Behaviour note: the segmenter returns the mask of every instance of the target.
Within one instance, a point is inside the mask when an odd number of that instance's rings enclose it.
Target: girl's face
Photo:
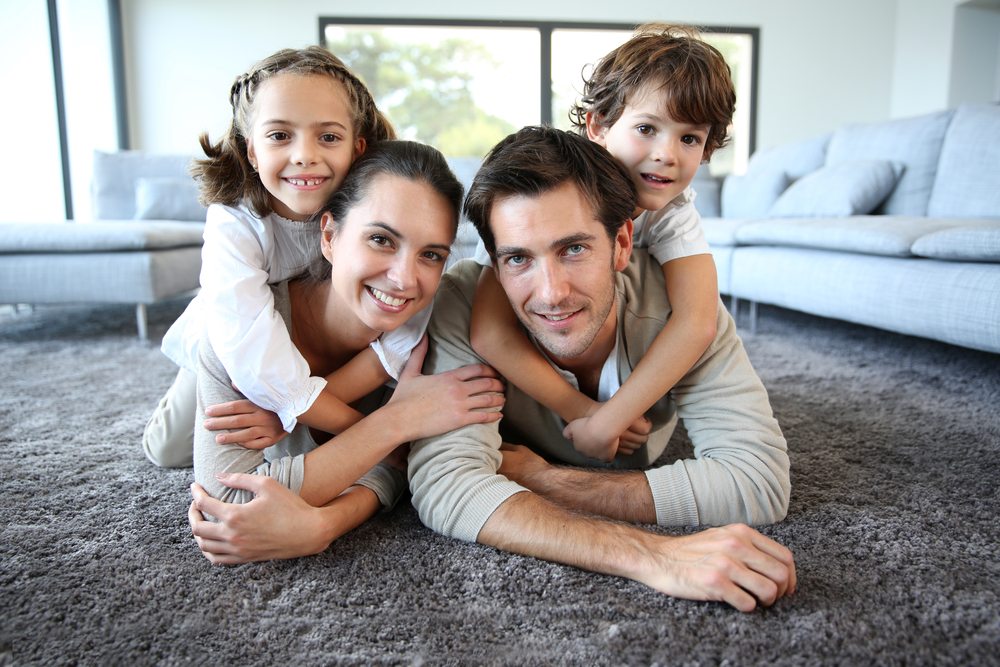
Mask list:
[[[341,83],[330,76],[315,74],[280,74],[265,81],[256,93],[251,135],[248,139],[248,158],[258,171],[263,185],[270,194],[272,208],[278,215],[293,220],[304,221],[321,208],[330,196],[340,185],[350,165],[366,149],[364,140],[355,138],[349,99]]]
[[[384,174],[376,177],[370,185],[366,198],[350,210],[338,229],[329,212],[323,218],[322,251],[332,266],[331,299],[337,299],[337,306],[351,311],[368,328],[380,332],[394,330],[430,303],[435,294],[455,233],[455,214],[447,200],[427,183]]]

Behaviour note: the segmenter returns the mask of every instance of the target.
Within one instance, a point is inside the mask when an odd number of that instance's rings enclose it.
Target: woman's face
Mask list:
[[[435,294],[455,232],[454,212],[446,199],[427,184],[389,175],[379,175],[371,184],[366,198],[349,211],[338,230],[329,212],[323,218],[322,251],[332,265],[331,298],[339,299],[338,307],[346,308],[370,329],[381,332],[394,330],[430,303]]]

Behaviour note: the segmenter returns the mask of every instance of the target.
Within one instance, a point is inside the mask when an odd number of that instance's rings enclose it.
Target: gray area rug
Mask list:
[[[769,608],[744,615],[722,604],[675,600],[636,583],[451,540],[425,529],[407,503],[376,517],[317,556],[292,561],[213,567],[197,551],[186,522],[190,470],[160,470],[145,461],[139,443],[146,417],[176,372],[154,344],[137,341],[131,306],[76,306],[0,317],[0,665],[289,664],[324,665],[1000,665],[1000,356],[762,306],[759,333],[744,340],[790,445],[793,490],[788,520],[761,531],[793,549],[800,581],[796,593]],[[150,336],[156,342],[185,304],[174,300],[150,309]],[[681,433],[675,451],[687,447]]]

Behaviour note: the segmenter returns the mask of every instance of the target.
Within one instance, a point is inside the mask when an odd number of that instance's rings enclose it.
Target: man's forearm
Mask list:
[[[626,522],[654,524],[658,522],[653,496],[645,473],[636,471],[597,470],[554,466],[546,464],[536,457],[529,458],[528,465],[508,466],[508,457],[514,452],[505,452],[505,463],[498,472],[552,502],[567,508]],[[526,458],[529,453],[519,450]]]
[[[555,505],[532,493],[519,493],[510,497],[495,510],[479,532],[478,541],[508,551],[574,566],[587,570],[633,579],[665,594],[688,599],[724,601],[743,611],[752,611],[758,604],[771,605],[777,598],[794,591],[796,578],[793,557],[787,549],[744,525],[733,525],[679,537],[652,535],[632,526],[584,516]]]

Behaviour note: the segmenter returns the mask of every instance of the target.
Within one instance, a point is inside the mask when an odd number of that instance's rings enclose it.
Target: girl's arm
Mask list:
[[[362,419],[364,415],[348,405],[372,393],[391,379],[373,349],[368,347],[339,369],[326,377],[327,385],[308,409],[299,415],[298,420],[309,426],[331,434],[339,434]]]
[[[578,441],[606,443],[614,440],[679,381],[702,355],[715,336],[719,299],[715,264],[711,255],[704,254],[674,259],[663,264],[671,315],[647,352],[617,393],[590,418],[571,423],[574,446],[578,448]],[[632,453],[638,445],[622,442],[618,447],[625,453]],[[615,453],[611,451],[606,461],[610,461]]]
[[[504,403],[502,382],[496,378],[496,371],[482,364],[476,364],[436,375],[421,375],[420,371],[427,348],[426,336],[413,352],[399,379],[397,387],[389,403],[362,419],[335,438],[305,454],[303,481],[299,494],[310,505],[321,506],[335,498],[402,443],[445,433],[471,424],[493,422],[500,419],[499,407]]]
[[[274,245],[273,235],[266,223],[237,208],[213,205],[209,209],[204,236],[200,299],[204,302],[205,336],[235,385],[256,405],[277,414],[284,430],[289,432],[294,428],[298,415],[307,409],[324,387],[324,378],[311,377],[308,364],[293,344],[284,322],[274,309],[274,297],[268,283],[272,281],[269,271],[280,269],[268,266],[266,249]]]
[[[484,267],[478,281],[472,307],[470,338],[473,349],[502,375],[533,399],[550,409],[568,422],[583,417],[597,403],[574,388],[560,376],[529,341],[518,325],[518,321],[492,267]]]

